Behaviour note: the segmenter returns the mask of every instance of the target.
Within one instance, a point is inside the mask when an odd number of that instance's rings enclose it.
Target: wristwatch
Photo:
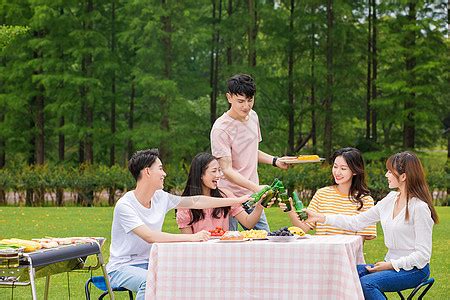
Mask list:
[[[278,159],[278,157],[274,156],[272,162],[272,166],[277,167],[276,162]]]

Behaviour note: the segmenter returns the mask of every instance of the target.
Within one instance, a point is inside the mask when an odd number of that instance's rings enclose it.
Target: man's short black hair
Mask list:
[[[141,170],[147,167],[151,167],[152,165],[156,160],[159,156],[159,150],[155,148],[153,149],[149,149],[138,151],[137,152],[133,154],[128,163],[128,168],[131,173],[137,182],[140,178]]]
[[[255,83],[253,79],[250,75],[244,74],[238,74],[233,76],[229,79],[227,83],[228,89],[228,93],[236,95],[243,95],[247,97],[247,98],[251,98],[255,95],[256,91],[256,87]]]

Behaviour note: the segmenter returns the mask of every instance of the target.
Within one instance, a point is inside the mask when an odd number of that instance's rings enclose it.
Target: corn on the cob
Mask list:
[[[38,250],[42,248],[41,244],[40,243],[28,240],[19,239],[13,238],[9,239],[4,239],[0,241],[1,244],[18,245],[16,246],[24,247],[24,251],[26,252],[30,252]]]

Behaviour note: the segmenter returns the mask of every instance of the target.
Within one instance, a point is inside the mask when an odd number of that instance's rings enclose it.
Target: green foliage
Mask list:
[[[28,32],[30,28],[21,26],[1,25],[0,26],[0,54],[3,50],[3,49],[10,45],[15,39],[22,35],[23,35]]]
[[[130,174],[128,170],[117,165],[112,166],[83,164],[79,167],[73,167],[65,165],[49,165],[31,166],[23,165],[17,166],[13,169],[6,168],[0,169],[0,190],[22,192],[30,189],[37,191],[42,190],[48,193],[54,193],[58,189],[79,193],[83,193],[87,191],[92,191],[97,195],[95,205],[104,205],[105,199],[100,194],[111,189],[123,192],[133,189],[135,185],[135,181]],[[274,178],[279,178],[289,189],[298,191],[306,204],[310,201],[316,190],[332,183],[331,168],[327,163],[321,164],[302,164],[291,168],[286,171],[266,165],[259,166],[260,184],[270,184]],[[437,204],[448,205],[447,200],[442,192],[446,190],[449,180],[449,176],[445,169],[446,165],[439,156],[422,154],[426,163],[425,168],[428,183],[432,191],[439,192],[434,195]],[[385,176],[386,169],[384,163],[387,156],[382,154],[372,154],[366,167],[369,188],[374,199],[381,200],[389,191]],[[186,161],[175,164],[165,164],[164,167],[167,174],[165,181],[165,190],[177,194],[181,194],[185,187],[190,161]]]
[[[262,134],[261,150],[274,155],[324,153],[324,99],[327,94],[327,38],[333,39],[332,56],[332,147],[357,146],[367,156],[368,162],[382,162],[390,153],[402,149],[404,128],[409,113],[414,112],[416,149],[444,150],[447,144],[443,123],[448,114],[449,42],[446,36],[447,16],[446,5],[423,0],[416,3],[416,22],[408,21],[408,1],[377,3],[377,53],[378,57],[377,98],[370,103],[377,115],[377,140],[365,138],[366,112],[368,41],[367,0],[334,2],[334,21],[328,37],[326,5],[321,1],[256,1],[256,24],[252,24],[247,1],[222,1],[220,16],[218,4],[213,18],[212,2],[139,0],[135,1],[1,1],[0,57],[0,158],[1,186],[8,190],[43,189],[50,191],[61,188],[73,191],[100,191],[106,188],[129,189],[134,183],[120,167],[105,167],[117,164],[123,167],[134,150],[156,147],[164,149],[163,160],[170,170],[167,187],[179,191],[182,187],[187,166],[196,153],[209,150],[209,132],[211,127],[212,61],[213,34],[218,31],[217,117],[228,109],[225,93],[227,78],[236,73],[251,73],[258,84],[254,110],[258,112]],[[268,180],[280,175],[291,187],[304,191],[306,199],[318,188],[329,183],[327,170],[318,166],[304,166],[279,175],[271,169],[261,168],[261,179]],[[439,168],[428,173],[432,188],[446,190],[449,175]],[[293,127],[295,144],[304,140],[315,126],[315,145],[311,137],[297,153],[292,153],[288,140],[289,124]],[[381,169],[373,166],[371,184],[380,196],[385,192]],[[249,62],[250,41],[255,42],[256,66]],[[407,71],[405,60],[409,57],[415,57],[415,66]],[[94,166],[84,165],[92,148]],[[47,165],[35,166],[40,150],[42,159]],[[249,38],[249,27],[257,28],[256,36]],[[414,35],[415,43],[408,45],[410,34]],[[404,107],[409,100],[414,108]],[[293,74],[288,74],[290,61]],[[290,111],[295,119],[288,120]]]

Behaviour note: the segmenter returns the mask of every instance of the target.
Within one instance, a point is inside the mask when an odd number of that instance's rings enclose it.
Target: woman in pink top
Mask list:
[[[258,221],[263,211],[263,207],[259,202],[253,211],[249,214],[239,205],[207,209],[178,209],[176,215],[178,226],[182,233],[195,233],[204,230],[212,230],[220,226],[225,231],[229,229],[229,215],[234,216],[243,225],[248,228],[253,228]],[[232,197],[233,194],[227,190],[220,190],[217,185],[219,180],[222,176],[220,166],[216,158],[208,153],[199,153],[193,159],[191,165],[186,186],[182,196],[206,195],[219,198]]]

